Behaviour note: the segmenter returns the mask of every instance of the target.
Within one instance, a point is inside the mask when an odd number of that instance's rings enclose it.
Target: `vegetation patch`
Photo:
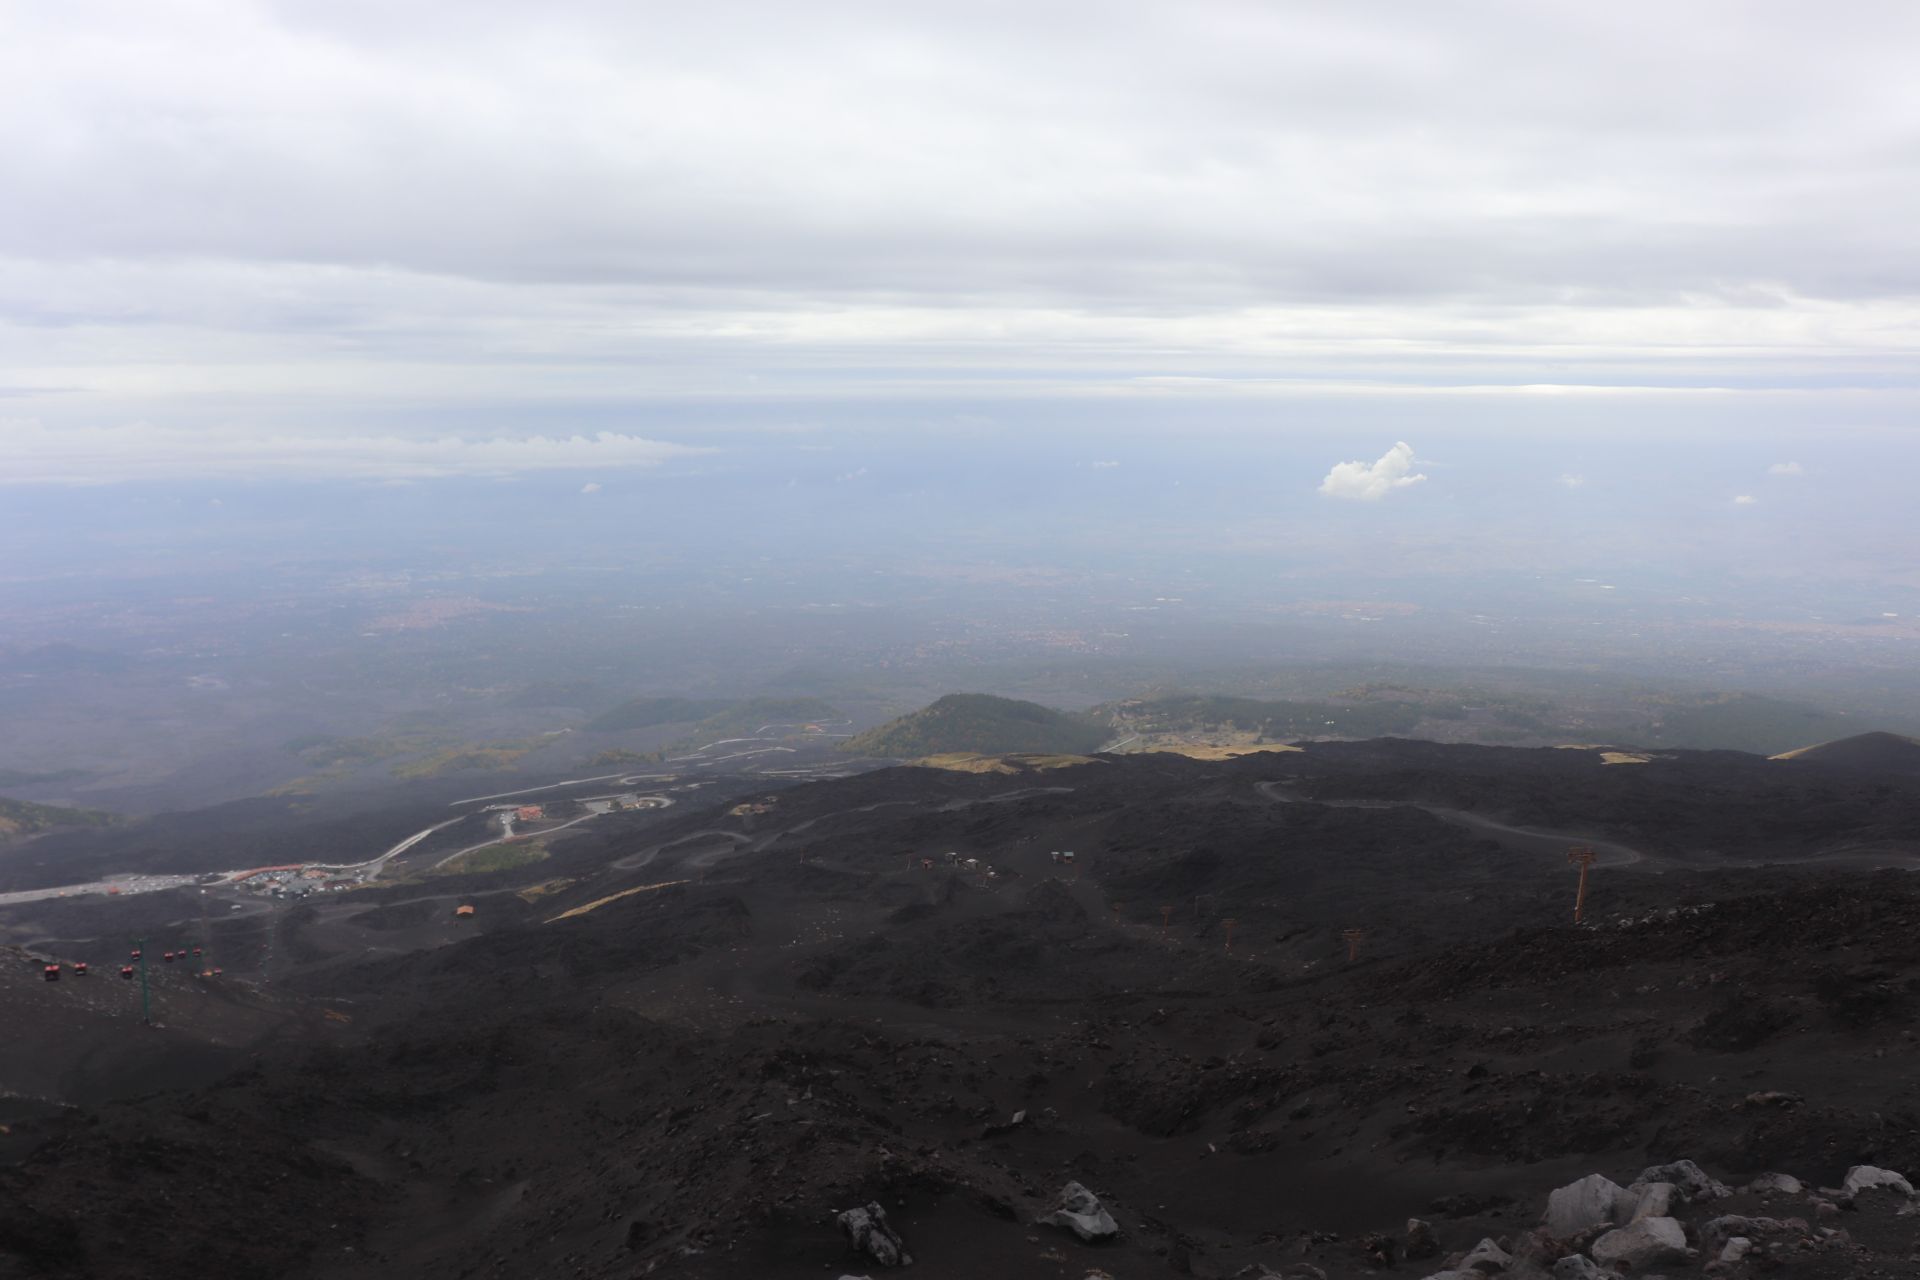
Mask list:
[[[483,770],[493,771],[511,767],[544,742],[528,743],[507,743],[449,748],[425,759],[398,766],[392,770],[395,776],[406,779],[417,779],[438,777],[457,772]]]
[[[545,860],[549,855],[546,845],[539,841],[497,843],[467,852],[434,868],[433,875],[479,874],[499,872],[533,864]]]
[[[659,764],[664,758],[664,753],[658,751],[642,752],[621,748],[613,748],[600,752],[589,762],[596,767],[617,767]]]
[[[115,815],[100,811],[68,808],[0,798],[0,842],[21,839],[56,829],[80,827],[102,827],[116,824],[120,819]]]

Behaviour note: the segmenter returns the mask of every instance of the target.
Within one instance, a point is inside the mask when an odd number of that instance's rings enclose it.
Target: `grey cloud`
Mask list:
[[[1719,386],[1755,381],[1910,383],[1920,336],[1920,109],[1908,63],[1920,36],[1920,8],[1868,1],[1834,14],[1792,4],[1547,6],[1504,0],[1457,4],[1205,3],[1114,8],[1084,0],[710,5],[262,3],[19,7],[0,60],[0,384],[88,387],[101,402],[181,414],[237,387],[257,404],[406,402],[473,389],[532,400],[714,394],[757,385],[851,392],[890,378],[1000,380],[1032,392],[1082,394],[1089,375],[1273,376],[1436,386],[1480,381]]]

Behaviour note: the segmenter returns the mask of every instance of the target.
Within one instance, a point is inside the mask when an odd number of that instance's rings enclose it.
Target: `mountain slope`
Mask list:
[[[1892,733],[1875,731],[1797,749],[1774,756],[1775,760],[1814,764],[1854,771],[1920,776],[1920,740]]]
[[[984,753],[1081,754],[1097,750],[1108,737],[1106,728],[1082,718],[1034,703],[982,694],[949,694],[921,710],[896,719],[848,740],[844,749],[857,754],[910,759],[946,753]]]

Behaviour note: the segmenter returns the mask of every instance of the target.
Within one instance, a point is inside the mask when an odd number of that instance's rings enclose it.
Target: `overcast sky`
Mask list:
[[[1541,463],[1540,483],[1578,489],[1608,435],[1759,437],[1711,502],[1762,506],[1766,468],[1796,463],[1817,483],[1827,439],[1874,437],[1890,459],[1910,466],[1920,337],[1920,7],[1911,3],[1033,3],[575,3],[174,0],[61,4],[0,0],[0,480],[68,482],[178,475],[406,476],[649,467],[721,456],[777,429],[953,431],[999,416],[1097,434],[1104,406],[1125,402],[1135,436],[1221,429],[1317,432],[1327,445],[1290,483],[1329,502],[1418,503],[1451,483],[1422,459],[1457,431],[1564,431],[1567,458]]]

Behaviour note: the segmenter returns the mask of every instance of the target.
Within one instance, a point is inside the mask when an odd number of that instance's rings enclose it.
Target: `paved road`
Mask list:
[[[143,875],[113,877],[94,882],[4,893],[0,895],[0,906],[57,898],[91,895],[107,895],[122,896],[153,892],[193,885],[201,879],[203,875]]]

